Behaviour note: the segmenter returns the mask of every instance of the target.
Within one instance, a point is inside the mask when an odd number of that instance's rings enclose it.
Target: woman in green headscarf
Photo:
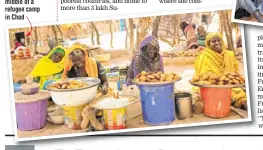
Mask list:
[[[46,85],[50,82],[48,81],[53,81],[61,78],[61,75],[64,68],[65,57],[67,54],[65,47],[59,46],[57,47],[56,47],[51,51],[50,51],[48,55],[41,58],[34,68],[32,72],[30,73],[28,77],[30,77],[34,79],[34,82],[38,82],[40,84],[40,88],[42,89],[46,89]]]

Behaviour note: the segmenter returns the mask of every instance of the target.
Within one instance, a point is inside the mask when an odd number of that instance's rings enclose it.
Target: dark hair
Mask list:
[[[184,32],[184,29],[190,24],[188,24],[185,22],[181,22],[180,25],[181,30]]]
[[[196,29],[196,25],[194,24],[192,24],[192,26],[195,30]]]

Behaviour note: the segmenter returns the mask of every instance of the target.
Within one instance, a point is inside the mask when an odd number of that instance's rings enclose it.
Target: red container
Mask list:
[[[204,115],[213,118],[223,118],[229,116],[230,112],[231,100],[232,89],[224,88],[200,88],[200,90],[201,96],[204,102]]]

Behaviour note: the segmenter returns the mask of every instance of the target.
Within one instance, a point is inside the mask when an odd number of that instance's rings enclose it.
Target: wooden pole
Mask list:
[[[127,19],[124,19],[125,31],[126,31],[125,44],[125,48],[129,47],[128,46],[128,36],[129,34],[127,25],[126,20]]]
[[[35,38],[35,47],[33,52],[34,54],[38,54],[37,47],[38,39],[37,32],[37,28],[36,26],[34,30]]]
[[[152,35],[155,36],[157,38],[158,38],[158,34],[159,26],[161,18],[161,16],[157,16],[155,19],[154,24],[153,22],[153,26]]]
[[[132,54],[132,57],[135,51],[134,50],[134,26],[133,19],[131,18],[129,18],[129,22],[130,34],[130,50]]]
[[[59,43],[58,40],[57,33],[55,25],[52,25],[51,27],[53,32],[56,43],[56,47]]]
[[[110,47],[113,48],[113,36],[112,25],[112,21],[110,21],[109,24],[110,36],[111,36],[110,43]]]
[[[98,30],[93,22],[91,22],[91,25],[94,30],[96,34],[97,41],[97,45],[100,45],[100,35]]]

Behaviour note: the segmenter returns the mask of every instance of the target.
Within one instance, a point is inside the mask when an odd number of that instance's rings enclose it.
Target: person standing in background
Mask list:
[[[25,47],[25,40],[26,39],[22,38],[21,37],[20,42],[22,45],[23,46]]]
[[[14,47],[13,51],[17,49],[18,47],[23,46],[21,43],[20,44],[16,38],[14,41],[14,43],[15,47]]]
[[[52,38],[48,36],[48,45],[50,49],[50,51],[56,47],[56,41]]]
[[[195,49],[199,48],[198,47],[197,37],[195,31],[195,25],[192,25],[185,22],[181,22],[180,25],[180,27],[186,38],[186,50]]]

